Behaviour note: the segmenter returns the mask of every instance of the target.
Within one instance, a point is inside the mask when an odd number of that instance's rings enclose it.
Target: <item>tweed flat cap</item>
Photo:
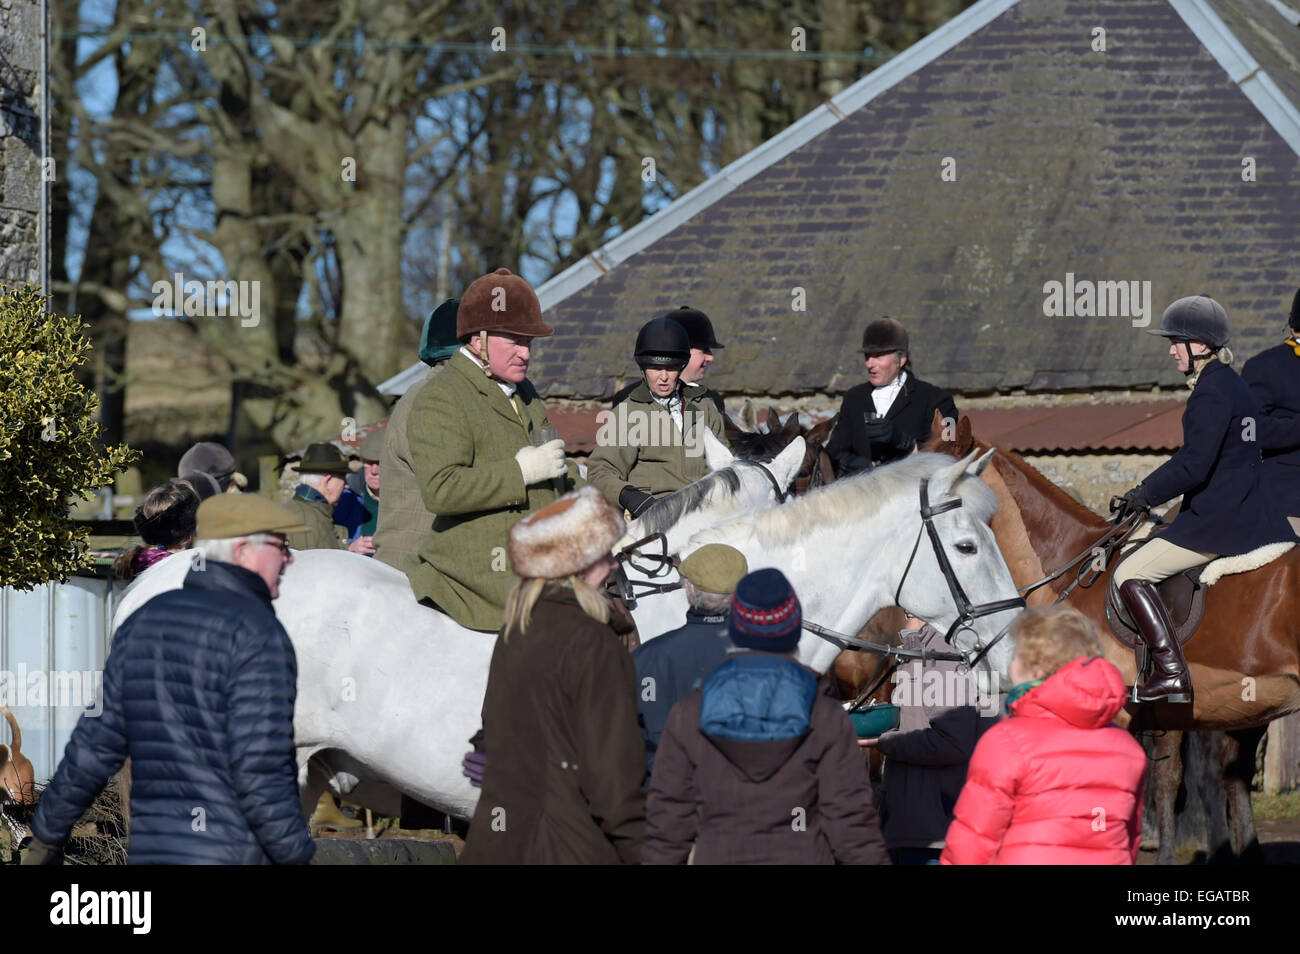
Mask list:
[[[198,509],[196,538],[201,540],[237,538],[263,532],[291,533],[305,531],[307,527],[294,512],[283,506],[255,494],[232,494],[217,495],[204,500]]]
[[[739,580],[748,573],[747,560],[741,552],[730,546],[721,544],[708,544],[695,551],[683,561],[680,567],[680,575],[691,582],[698,590],[718,594],[732,594]]]

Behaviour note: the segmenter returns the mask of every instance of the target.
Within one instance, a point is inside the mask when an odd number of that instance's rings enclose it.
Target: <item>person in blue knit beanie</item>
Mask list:
[[[771,864],[890,863],[873,805],[869,780],[850,719],[815,674],[794,660],[802,628],[802,608],[792,585],[780,570],[765,567],[745,575],[735,587],[728,627],[736,652],[672,710],[660,742],[647,803],[647,831],[641,861],[651,864]]]

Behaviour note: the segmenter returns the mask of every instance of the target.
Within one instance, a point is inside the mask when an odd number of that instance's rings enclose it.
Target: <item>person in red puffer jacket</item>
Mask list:
[[[1126,700],[1126,687],[1118,669],[1103,658],[1093,623],[1070,607],[1028,610],[1011,627],[1017,650],[1010,671],[1014,685],[1007,698],[1010,716],[989,730],[976,746],[947,836],[940,864],[1133,864],[1141,841],[1141,814],[1148,761],[1140,745],[1128,732],[1111,723]]]

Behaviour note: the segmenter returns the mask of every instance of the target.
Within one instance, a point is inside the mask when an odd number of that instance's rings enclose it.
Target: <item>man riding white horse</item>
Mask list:
[[[437,516],[413,566],[405,568],[416,598],[438,607],[466,628],[496,632],[503,622],[505,601],[513,579],[504,557],[509,528],[521,518],[556,500],[564,490],[582,483],[574,465],[566,463],[560,438],[533,446],[542,429],[550,427],[541,398],[526,376],[533,339],[553,334],[553,329],[542,320],[539,299],[526,281],[503,268],[477,279],[462,297],[457,314],[457,334],[463,345],[440,374],[419,392],[406,429],[424,503]]]
[[[1223,555],[1240,555],[1272,543],[1294,541],[1294,534],[1275,501],[1263,488],[1261,452],[1253,424],[1260,418],[1260,409],[1248,386],[1232,368],[1227,314],[1220,304],[1206,296],[1188,296],[1175,301],[1165,311],[1159,328],[1147,332],[1171,339],[1169,350],[1192,390],[1183,417],[1184,443],[1172,458],[1123,496],[1123,512],[1143,511],[1183,494],[1180,512],[1170,527],[1144,544],[1115,569],[1113,584],[1149,651],[1154,666],[1150,679],[1134,688],[1135,702],[1192,702],[1192,686],[1174,626],[1154,584]]]

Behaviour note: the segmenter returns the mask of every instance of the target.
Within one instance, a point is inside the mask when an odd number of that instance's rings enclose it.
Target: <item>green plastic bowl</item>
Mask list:
[[[862,709],[849,713],[858,738],[873,738],[899,726],[899,707],[891,703],[872,704]]]

